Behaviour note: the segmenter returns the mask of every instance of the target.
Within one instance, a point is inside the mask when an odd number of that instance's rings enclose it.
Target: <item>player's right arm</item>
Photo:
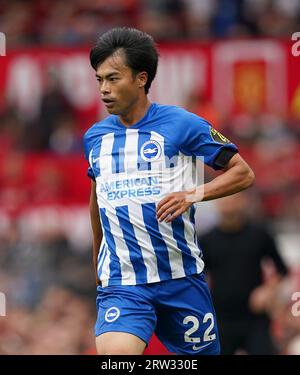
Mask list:
[[[102,233],[100,218],[99,214],[99,210],[97,202],[96,189],[96,182],[92,180],[91,183],[91,190],[89,206],[90,212],[91,223],[93,235],[93,262],[95,273],[96,283],[98,286],[100,282],[98,277],[97,266],[98,255],[102,239],[103,234]]]

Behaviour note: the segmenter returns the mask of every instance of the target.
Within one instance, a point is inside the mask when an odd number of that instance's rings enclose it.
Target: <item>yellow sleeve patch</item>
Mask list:
[[[229,139],[228,139],[215,129],[211,127],[210,129],[210,133],[213,140],[216,142],[225,144],[232,143]]]

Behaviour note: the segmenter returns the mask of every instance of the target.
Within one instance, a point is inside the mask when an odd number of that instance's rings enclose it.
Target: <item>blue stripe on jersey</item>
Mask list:
[[[144,132],[139,130],[138,135],[138,170],[151,170],[151,162],[148,162],[142,159],[141,156],[141,151],[142,145],[146,142],[150,140],[151,135],[149,132],[147,133]]]
[[[179,159],[178,150],[174,145],[167,143],[169,142],[164,142],[164,146],[165,162],[165,167],[168,168],[172,168],[177,167],[178,163],[178,157]],[[172,128],[170,128],[170,132],[172,132]]]
[[[112,151],[112,173],[119,173],[124,172],[124,151],[126,138],[126,134],[124,131],[124,134],[115,134],[113,146]]]
[[[105,242],[103,242],[102,245],[99,250],[97,261],[98,265],[100,263],[102,258],[103,258],[105,252],[104,250],[105,246]]]
[[[190,208],[190,220],[193,225],[194,233],[194,240],[196,244],[197,242],[197,240],[195,226],[195,208],[193,204]]]
[[[129,251],[129,256],[136,275],[136,283],[148,283],[147,276],[147,270],[143,260],[142,252],[137,240],[135,236],[134,230],[129,217],[128,206],[123,206],[119,207],[116,207],[116,212],[123,235],[125,241]]]
[[[177,241],[177,245],[178,247],[182,252],[182,258],[185,271],[189,271],[189,274],[196,273],[197,273],[196,263],[196,259],[191,255],[191,253],[190,249],[187,244],[184,233],[184,224],[182,216],[181,215],[172,221],[172,227],[174,239]]]
[[[165,160],[165,167],[168,168],[172,168],[177,167],[178,161],[178,155],[174,155],[171,157],[166,157]]]
[[[107,217],[105,208],[100,208],[100,212],[102,224],[104,229],[104,233],[107,245],[110,250],[110,272],[109,285],[112,280],[115,279],[121,280],[122,277],[121,272],[120,262],[119,258],[116,253],[116,247],[114,239],[111,230],[108,218]]]
[[[169,260],[169,256],[167,247],[159,230],[158,223],[156,219],[156,207],[155,203],[142,204],[143,219],[146,229],[150,237],[153,249],[154,249],[157,259],[157,263],[159,276],[161,280],[170,279],[172,278],[171,270]]]
[[[200,252],[200,258],[203,258],[203,253],[201,248],[198,242],[198,240],[195,225],[195,205],[193,204],[190,209],[190,220],[193,225],[194,233],[194,241],[198,248],[199,248]]]

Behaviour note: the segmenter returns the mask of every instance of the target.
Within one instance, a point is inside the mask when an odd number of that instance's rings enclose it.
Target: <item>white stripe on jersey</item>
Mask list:
[[[107,253],[107,246],[105,243],[102,254],[101,253],[101,257],[98,258],[98,268],[97,266],[98,274],[101,267],[105,260]]]
[[[117,217],[116,211],[112,206],[109,211],[106,211],[107,218],[111,229],[111,233],[114,239],[115,243],[115,250],[120,262],[121,275],[122,279],[121,284],[126,285],[136,284],[136,275],[132,263],[130,259],[129,250],[125,240],[119,223]]]
[[[159,161],[151,163],[151,171],[158,170],[163,171],[161,170],[165,169],[165,163],[164,144],[164,137],[154,131],[151,131],[151,138],[149,139],[156,141],[160,144],[162,151],[161,158],[160,156]]]
[[[182,213],[182,217],[184,224],[184,233],[187,244],[191,252],[191,255],[195,258],[197,271],[198,273],[202,272],[204,267],[204,263],[202,259],[200,257],[201,252],[197,245],[194,241],[194,227],[189,218],[190,209],[189,211]]]
[[[92,157],[93,148],[92,148],[89,154],[88,158],[90,167],[92,167],[93,164]]]
[[[104,237],[103,235],[99,250],[97,260],[99,263],[101,257],[102,258],[103,258],[105,251],[105,244]]]
[[[138,154],[138,144],[139,134],[137,129],[127,129],[126,132],[126,137],[124,151],[124,171],[125,173],[129,173],[137,170]]]
[[[175,169],[174,178],[175,186],[173,186],[174,191],[185,191],[191,189],[195,187],[195,185],[193,182],[193,176],[195,175],[195,171],[194,164],[191,157],[190,156],[186,156],[180,152],[179,151],[177,166],[173,169]]]
[[[101,283],[103,287],[107,286],[108,285],[108,281],[110,276],[110,252],[108,247],[107,246],[107,250],[103,264],[101,276]]]
[[[128,207],[128,212],[130,220],[133,226],[135,236],[138,243],[141,249],[144,262],[147,272],[147,281],[148,283],[160,281],[158,270],[157,259],[154,249],[151,243],[151,239],[144,224],[142,206],[138,204],[130,204]]]
[[[172,278],[178,278],[186,276],[185,274],[182,256],[182,253],[180,249],[178,249],[177,244],[174,238],[173,233],[172,227],[170,223],[162,222],[158,222],[158,227],[163,239],[165,242],[168,250],[170,266],[171,270]]]
[[[112,174],[112,152],[114,141],[114,133],[108,133],[102,137],[102,140],[100,150],[99,161],[100,171],[101,177],[108,176]]]
[[[182,190],[185,190],[183,191],[189,190],[195,188],[197,184],[196,173],[196,166],[195,162],[193,162],[191,157],[189,156],[185,156],[181,153],[178,154],[181,156],[182,162],[182,167],[181,165],[182,171],[182,183],[183,181]],[[192,180],[194,176],[195,180]],[[200,182],[203,183],[203,181]]]

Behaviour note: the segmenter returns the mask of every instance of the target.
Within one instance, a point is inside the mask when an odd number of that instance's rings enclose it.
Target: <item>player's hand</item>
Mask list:
[[[264,284],[254,289],[251,293],[249,299],[249,304],[250,310],[254,313],[256,313],[269,312],[272,305],[272,303],[275,299],[276,287],[275,289],[270,285],[266,285]]]
[[[186,211],[190,206],[194,203],[193,196],[194,191],[187,192],[186,190],[181,192],[175,192],[170,194],[160,201],[157,206],[157,218],[160,222],[165,220],[166,223],[170,222]]]

